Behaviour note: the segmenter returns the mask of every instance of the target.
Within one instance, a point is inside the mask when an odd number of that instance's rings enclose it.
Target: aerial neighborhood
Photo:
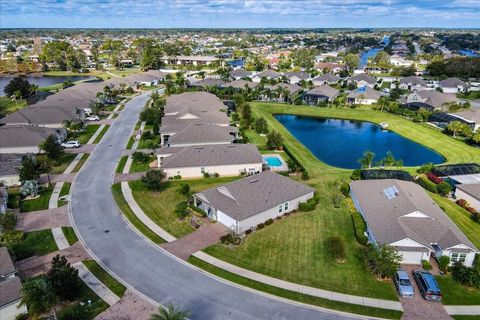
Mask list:
[[[324,29],[177,29],[4,29],[0,35],[0,319],[248,319],[252,318],[289,319],[299,310],[301,319],[324,318],[448,319],[459,316],[473,320],[480,312],[480,32],[475,29]],[[231,306],[231,298],[246,305]]]

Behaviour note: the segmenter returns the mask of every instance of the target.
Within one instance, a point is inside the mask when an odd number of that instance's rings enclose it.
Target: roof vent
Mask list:
[[[399,196],[399,192],[397,188],[394,185],[383,190],[384,193],[387,198],[388,199],[390,200],[398,196]]]

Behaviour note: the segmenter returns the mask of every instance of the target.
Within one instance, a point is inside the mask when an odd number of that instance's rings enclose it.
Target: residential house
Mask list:
[[[340,91],[327,85],[321,85],[310,90],[306,92],[303,96],[303,100],[304,104],[311,105],[317,105],[324,102],[330,102],[334,100],[337,96]]]
[[[399,88],[403,90],[415,91],[428,89],[427,88],[427,83],[421,78],[414,76],[410,76],[400,79],[399,84]]]
[[[306,202],[314,196],[314,189],[301,183],[294,181],[289,178],[269,171],[265,171],[227,184],[202,191],[194,195],[194,202],[195,206],[205,211],[210,219],[221,223],[237,234],[243,233],[270,219],[274,219],[285,214],[298,209],[299,203]]]
[[[411,66],[414,62],[415,61],[407,60],[406,59],[406,58],[396,54],[390,56],[389,60],[392,65],[397,66],[403,67],[407,67]]]
[[[63,142],[66,138],[66,130],[62,128],[51,128],[28,125],[5,125],[0,127],[0,154],[10,153],[11,154],[40,153],[39,145],[46,140],[47,136],[54,135],[59,143]]]
[[[176,56],[174,57],[166,57],[163,59],[166,64],[175,65],[184,65],[203,66],[207,66],[215,62],[219,62],[222,61],[218,58],[213,56]]]
[[[209,78],[205,78],[191,83],[190,82],[189,87],[205,89],[207,89],[210,87],[220,87],[224,85],[225,83],[226,82],[220,79]]]
[[[417,110],[421,108],[426,109],[430,111],[436,111],[441,110],[445,104],[451,103],[455,103],[459,102],[455,95],[447,93],[442,93],[435,90],[419,90],[408,95],[406,101],[405,107],[413,110]]]
[[[230,88],[234,90],[237,90],[254,89],[259,85],[259,83],[241,79],[237,80],[235,80],[231,82],[226,83],[221,87],[226,88]]]
[[[302,92],[303,88],[296,84],[284,83],[279,83],[272,86],[266,86],[264,87],[269,88],[271,93],[270,96],[263,95],[261,98],[262,100],[280,102],[280,103],[293,101],[298,95]],[[280,93],[281,94],[277,96],[274,93]],[[272,98],[273,95],[277,98]]]
[[[292,84],[296,84],[300,82],[301,81],[307,81],[311,79],[310,74],[307,74],[309,73],[302,71],[298,71],[300,72],[285,72],[284,75],[288,80],[288,82]]]
[[[346,67],[344,64],[340,64],[331,62],[318,62],[315,64],[315,68],[324,72],[331,72],[336,74],[340,73],[343,69],[344,71]]]
[[[210,174],[218,173],[221,176],[237,176],[243,173],[249,175],[261,172],[263,160],[261,155],[255,145],[247,144],[229,144],[227,145],[210,145],[183,147],[165,147],[157,150],[157,167],[161,169],[166,174],[167,178],[178,176],[185,178],[195,178],[202,177],[205,173]]]
[[[316,86],[320,86],[326,84],[330,85],[338,83],[340,81],[340,77],[339,77],[336,75],[330,73],[326,73],[326,74],[321,75],[313,79],[312,80],[313,85]]]
[[[237,69],[230,72],[230,77],[235,80],[238,80],[246,78],[251,78],[253,74],[252,72],[242,69]]]
[[[473,131],[477,131],[480,127],[480,109],[478,108],[471,108],[471,109],[450,113],[450,115],[451,115],[466,123],[471,127]]]
[[[361,73],[352,77],[347,81],[350,83],[355,83],[357,87],[362,87],[367,86],[370,88],[374,88],[374,87],[376,84],[376,78],[367,74],[363,73]]]
[[[179,147],[204,145],[219,144],[232,144],[238,137],[238,128],[230,126],[221,126],[213,124],[209,124],[200,122],[192,122],[175,132],[167,132],[163,125],[160,130],[163,146]]]
[[[452,93],[454,94],[460,92],[464,92],[468,90],[468,84],[463,81],[457,78],[446,78],[448,79],[441,80],[439,83],[439,88],[441,88],[444,93]]]
[[[252,77],[252,81],[257,83],[261,82],[261,79],[264,78],[268,80],[277,80],[284,76],[280,73],[276,71],[272,70],[267,70],[257,74]]]
[[[379,91],[375,90],[370,87],[366,86],[362,87],[360,87],[355,90],[348,95],[347,98],[347,103],[354,104],[370,105],[373,104],[377,103],[380,97],[381,97],[381,93]]]
[[[18,315],[26,313],[28,311],[25,305],[21,305],[22,293],[21,291],[22,285],[20,278],[16,276],[17,270],[9,253],[6,247],[0,247],[0,319],[5,320],[15,320]]]
[[[474,183],[472,184],[457,184],[455,190],[455,195],[456,199],[461,199],[466,200],[469,206],[473,208],[478,212],[480,212],[480,184],[478,183]]]
[[[367,235],[370,243],[377,245],[388,245],[397,249],[402,258],[401,263],[406,264],[421,264],[422,260],[429,260],[433,253],[437,259],[441,256],[445,255],[450,257],[451,264],[457,261],[461,261],[467,266],[471,266],[478,250],[471,242],[428,195],[422,187],[413,182],[391,179],[383,180],[357,180],[350,183],[352,199],[356,208],[361,214],[367,225]]]
[[[21,165],[22,158],[23,154],[7,153],[0,153],[0,185],[9,186],[7,187],[13,186],[17,186],[21,184],[18,169]]]

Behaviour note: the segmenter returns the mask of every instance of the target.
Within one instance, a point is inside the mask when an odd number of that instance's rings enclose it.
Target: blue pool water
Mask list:
[[[270,167],[277,167],[282,166],[282,162],[276,157],[264,157],[265,161],[267,162]]]
[[[382,130],[378,125],[368,122],[332,119],[306,117],[291,115],[276,115],[275,118],[283,125],[320,160],[332,166],[350,169],[360,168],[359,160],[365,151],[375,152],[374,162],[385,158],[387,152],[391,151],[395,159],[402,159],[405,166],[418,166],[430,162],[437,164],[445,162],[441,155],[421,145],[390,131]]]
[[[465,49],[463,50],[458,50],[458,53],[461,55],[469,57],[478,57],[479,55],[474,52],[475,51]]]

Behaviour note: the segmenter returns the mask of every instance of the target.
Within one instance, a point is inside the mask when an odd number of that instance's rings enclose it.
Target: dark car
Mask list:
[[[413,270],[413,277],[419,288],[421,294],[424,299],[431,301],[442,301],[442,295],[439,287],[433,275],[427,271],[421,270]]]

